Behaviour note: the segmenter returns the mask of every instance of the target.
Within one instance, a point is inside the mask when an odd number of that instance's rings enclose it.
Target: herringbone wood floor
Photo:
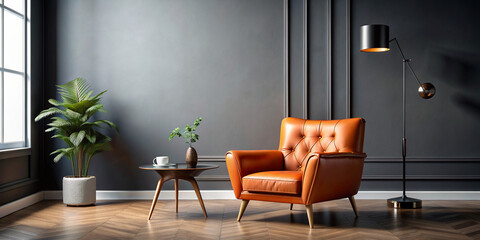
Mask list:
[[[285,204],[251,201],[240,223],[235,221],[240,204],[240,200],[206,200],[205,203],[209,217],[205,220],[198,201],[179,201],[179,214],[175,213],[174,201],[158,201],[152,220],[146,221],[151,201],[102,201],[91,207],[66,207],[59,201],[44,201],[0,219],[0,239],[293,239],[297,240],[302,239],[480,239],[480,201],[424,201],[424,208],[417,210],[395,210],[387,208],[385,200],[357,200],[360,217],[355,220],[348,199],[314,204],[315,229],[309,229],[305,206],[295,205],[293,211],[289,211],[289,204]]]

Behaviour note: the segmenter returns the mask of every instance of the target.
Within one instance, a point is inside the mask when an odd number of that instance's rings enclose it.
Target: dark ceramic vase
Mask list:
[[[188,167],[195,168],[197,164],[198,158],[197,152],[196,152],[195,148],[191,147],[189,147],[186,152],[186,163]]]

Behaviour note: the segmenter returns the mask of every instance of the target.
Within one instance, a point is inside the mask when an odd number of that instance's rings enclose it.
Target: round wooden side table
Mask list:
[[[199,164],[194,168],[189,167],[185,164],[177,164],[173,166],[155,166],[151,164],[149,165],[145,165],[139,166],[140,169],[157,171],[156,172],[162,177],[158,182],[153,201],[152,202],[150,211],[148,216],[148,220],[150,220],[163,184],[167,181],[173,179],[175,180],[175,200],[176,212],[178,212],[178,180],[181,179],[185,180],[191,183],[196,193],[199,202],[201,206],[206,219],[207,218],[207,214],[200,191],[197,182],[194,177],[199,176],[204,170],[214,169],[219,167],[218,165],[204,164]]]

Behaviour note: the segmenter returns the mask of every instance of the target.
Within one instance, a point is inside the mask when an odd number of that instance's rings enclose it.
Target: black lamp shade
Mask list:
[[[389,51],[389,26],[385,25],[375,24],[369,25],[364,25],[360,27],[361,33],[361,44],[360,51],[365,52],[382,52]]]

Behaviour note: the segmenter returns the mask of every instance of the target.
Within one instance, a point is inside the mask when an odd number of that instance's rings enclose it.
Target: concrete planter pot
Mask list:
[[[63,178],[63,202],[68,206],[83,206],[95,204],[96,200],[96,180],[95,176],[80,177],[67,176]]]

